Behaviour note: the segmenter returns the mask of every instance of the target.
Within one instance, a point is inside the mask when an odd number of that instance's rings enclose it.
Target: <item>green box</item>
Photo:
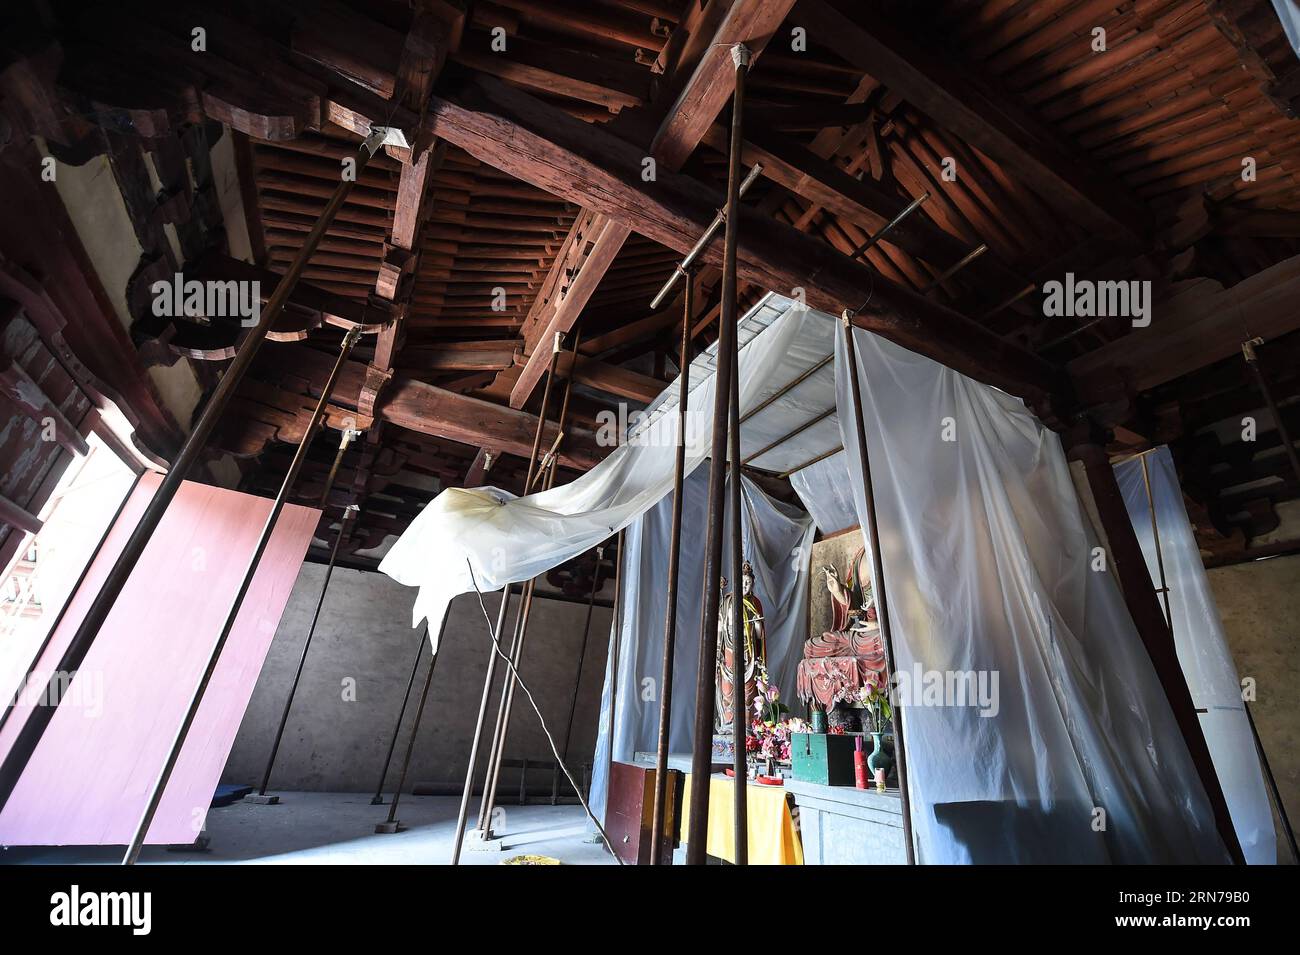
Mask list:
[[[807,734],[797,733],[791,735],[791,751],[792,777],[796,780],[834,786],[855,786],[854,762],[857,734]]]

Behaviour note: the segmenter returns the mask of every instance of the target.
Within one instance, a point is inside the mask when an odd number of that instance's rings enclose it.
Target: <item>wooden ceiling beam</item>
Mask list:
[[[378,400],[376,412],[382,420],[410,430],[467,444],[473,447],[492,448],[525,458],[530,455],[537,423],[535,415],[450,391],[399,375],[391,381]],[[560,455],[561,463],[585,471],[605,457],[591,433],[580,429],[568,428]],[[553,423],[547,423],[543,435],[543,444],[549,448],[559,430]]]
[[[649,152],[659,165],[678,171],[697,146],[731,95],[734,70],[729,50],[737,43],[744,42],[756,59],[793,6],[795,0],[734,0],[652,139]],[[574,226],[571,236],[584,227],[595,239],[570,282],[562,283],[563,271],[549,282],[555,291],[550,296],[538,295],[526,331],[529,355],[509,398],[512,407],[523,407],[545,371],[549,350],[543,344],[552,340],[556,332],[569,332],[631,232],[623,222],[602,219]],[[557,255],[552,272],[570,267]]]
[[[1081,402],[1090,403],[1119,401],[1240,352],[1244,339],[1258,335],[1268,341],[1300,327],[1300,312],[1294,305],[1300,294],[1300,256],[1293,256],[1228,288],[1213,290],[1214,282],[1203,278],[1197,283],[1208,291],[1189,290],[1167,302],[1155,302],[1150,326],[1132,330],[1121,337],[1070,362],[1068,368]]]
[[[432,99],[428,116],[434,132],[488,163],[555,194],[585,206],[661,244],[684,253],[692,247],[721,204],[720,194],[688,177],[661,168],[655,182],[645,182],[641,175],[642,150],[602,130],[595,129],[492,78],[477,76],[450,86]],[[836,314],[846,308],[858,310],[856,323],[971,376],[1030,399],[1054,392],[1060,383],[1050,364],[1008,343],[955,312],[884,281],[866,266],[852,261],[824,243],[742,207],[740,277],[761,287],[783,290],[805,288],[809,305]],[[701,258],[706,265],[721,263],[721,238],[710,244]]]

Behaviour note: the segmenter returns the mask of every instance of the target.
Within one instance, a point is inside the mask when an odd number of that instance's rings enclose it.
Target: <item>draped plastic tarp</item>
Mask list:
[[[904,711],[907,763],[919,859],[929,863],[998,862],[1123,863],[1228,862],[1206,797],[1167,701],[1111,573],[1094,569],[1096,543],[1075,492],[1059,441],[1018,400],[864,331],[853,332],[882,541],[885,584],[900,674],[984,675],[998,674],[995,716],[970,705],[906,705]],[[839,421],[860,518],[865,510],[843,338],[836,352]]]
[[[790,482],[804,505],[823,534],[829,535],[859,525],[846,459],[846,452],[841,451],[789,475]]]
[[[522,498],[497,488],[446,489],[420,513],[382,561],[379,569],[405,585],[421,588],[413,609],[413,627],[424,619],[439,620],[452,597],[478,588],[486,592],[532,578],[601,543],[660,501],[672,489],[677,437],[677,387],[674,382],[649,406],[626,440],[595,467],[571,483]],[[744,317],[738,332],[741,413],[756,407],[796,373],[810,367],[828,345],[822,328],[826,317],[790,308],[791,302],[771,295]],[[686,442],[686,474],[690,474],[710,453],[716,344],[693,361]],[[779,415],[767,415],[747,428],[743,450],[747,454],[783,433],[788,423]]]
[[[672,493],[627,528],[625,535],[620,618],[615,624],[619,645],[613,758],[628,763],[638,751],[653,752],[657,748],[660,697],[667,600],[665,585],[670,549]],[[806,634],[809,593],[809,554],[815,528],[810,517],[797,508],[771,499],[748,478],[742,477],[742,554],[754,566],[755,592],[763,605],[767,634],[768,668],[788,706],[794,699],[796,672]],[[707,525],[707,469],[700,469],[684,483],[682,547],[677,610],[669,746],[670,754],[691,753],[703,593],[704,529]],[[607,665],[591,791],[593,811],[603,817],[609,749],[610,679]],[[738,577],[724,555],[729,583]],[[730,535],[730,520],[726,522],[723,535]]]
[[[1194,704],[1200,712],[1200,722],[1244,855],[1250,864],[1276,864],[1276,839],[1271,808],[1258,755],[1242,699],[1241,687],[1186,510],[1170,450],[1164,446],[1145,455],[1150,482],[1150,500],[1140,457],[1116,465],[1115,474],[1155,587],[1160,578],[1159,559],[1163,560],[1165,580],[1168,587],[1170,624],[1178,655]],[[1152,526],[1152,505],[1159,533],[1160,555],[1156,549],[1156,536]]]

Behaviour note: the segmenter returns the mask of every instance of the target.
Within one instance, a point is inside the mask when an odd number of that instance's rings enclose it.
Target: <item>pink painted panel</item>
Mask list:
[[[0,817],[0,845],[126,844],[132,835],[271,508],[270,500],[187,482],[177,494],[107,620]],[[320,514],[316,509],[289,505],[280,516],[146,839],[151,844],[188,843],[197,836]],[[160,481],[157,475],[143,476],[43,656],[35,682],[42,687]],[[0,756],[7,751],[33,700],[24,699],[0,735]]]

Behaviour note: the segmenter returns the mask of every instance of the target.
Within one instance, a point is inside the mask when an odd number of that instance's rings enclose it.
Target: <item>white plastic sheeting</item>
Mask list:
[[[657,748],[661,681],[667,599],[665,584],[669,559],[672,493],[627,528],[625,535],[620,619],[616,623],[619,645],[613,759],[629,762],[637,751],[652,752]],[[767,630],[768,666],[788,706],[794,701],[796,671],[806,633],[809,595],[809,554],[815,528],[810,517],[794,507],[771,499],[746,477],[742,477],[742,553],[755,569],[755,592],[763,605]],[[702,468],[684,483],[683,526],[669,743],[673,754],[691,752],[703,595],[704,532],[707,525],[707,468]],[[593,810],[603,817],[609,745],[610,682],[607,665],[591,791]],[[729,583],[738,578],[724,554]],[[723,531],[730,535],[730,520]]]
[[[379,569],[404,584],[421,588],[413,608],[413,627],[424,619],[439,620],[452,597],[478,588],[486,592],[532,578],[601,543],[661,500],[672,489],[677,435],[677,384],[672,384],[654,401],[623,443],[604,460],[572,483],[521,498],[498,488],[446,489],[424,508],[383,559]],[[824,317],[791,307],[791,301],[771,295],[744,317],[739,330],[740,407],[743,415],[830,351]],[[686,472],[691,473],[706,457],[710,448],[716,345],[693,360],[686,441]],[[741,453],[751,454],[788,430],[788,419],[770,410],[747,423]]]
[[[1300,5],[1297,5],[1296,0],[1272,0],[1272,4],[1277,14],[1284,32],[1293,51],[1300,56]]]
[[[1059,441],[1018,400],[859,329],[854,334],[882,541],[885,582],[900,673],[998,674],[997,715],[983,716],[974,705],[909,705],[903,709],[912,810],[920,861],[931,863],[997,862],[1152,863],[1228,861],[1204,791],[1162,689],[1111,574],[1092,570],[1094,538],[1076,495]],[[856,452],[843,336],[837,339],[837,387],[843,445]],[[860,517],[864,509],[859,458],[847,454]],[[943,440],[944,426],[955,426],[954,441]]]
[[[859,525],[845,451],[840,451],[790,475],[790,481],[795,491],[823,534],[830,535]]]
[[[1151,520],[1154,509],[1169,600],[1170,623],[1178,655],[1194,704],[1200,712],[1200,722],[1244,855],[1250,864],[1276,864],[1277,855],[1272,810],[1255,744],[1243,704],[1239,680],[1185,507],[1169,448],[1163,446],[1145,455],[1150,482],[1150,500],[1140,457],[1116,465],[1116,476],[1155,588],[1160,578],[1155,532]]]

